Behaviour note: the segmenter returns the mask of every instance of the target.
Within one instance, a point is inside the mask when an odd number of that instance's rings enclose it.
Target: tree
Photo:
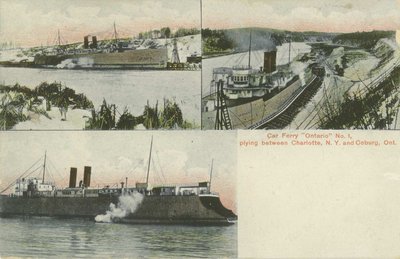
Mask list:
[[[137,119],[129,112],[127,108],[126,107],[123,113],[120,117],[116,126],[117,129],[127,130],[130,129],[134,129],[137,124]]]
[[[155,108],[150,107],[149,103],[147,101],[147,104],[144,109],[143,116],[143,124],[146,128],[147,129],[158,129],[159,127],[159,122],[158,105],[158,101],[157,103],[155,107]]]
[[[171,129],[177,126],[182,128],[183,120],[182,112],[178,105],[174,102],[173,103],[168,100],[166,100],[164,105],[164,109],[161,114],[161,127],[163,128],[167,128]]]
[[[16,94],[7,93],[2,96],[0,103],[0,129],[5,130],[12,128],[16,124],[21,121],[27,120],[27,116],[23,115],[23,110],[26,104],[23,95],[18,93]]]
[[[116,107],[114,104],[108,105],[105,100],[106,99],[103,99],[103,103],[100,107],[100,109],[97,113],[95,109],[92,109],[92,117],[88,119],[87,126],[86,124],[86,129],[92,129],[99,130],[99,129],[103,130],[107,130],[114,129],[115,125],[115,115]]]
[[[169,27],[165,27],[161,28],[161,37],[163,37],[170,38],[171,34],[171,31]]]

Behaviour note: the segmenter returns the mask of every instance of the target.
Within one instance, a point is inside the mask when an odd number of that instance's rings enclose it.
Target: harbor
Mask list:
[[[266,118],[273,116],[279,108],[280,109],[301,95],[304,89],[308,88],[309,84],[318,81],[312,67],[305,63],[299,60],[302,55],[306,55],[311,52],[311,47],[304,43],[291,43],[291,42],[275,48],[252,52],[250,43],[249,42],[248,65],[249,68],[260,67],[264,70],[264,76],[260,73],[259,77],[273,83],[268,83],[264,85],[251,88],[247,86],[225,86],[231,77],[235,81],[235,75],[230,74],[226,76],[218,77],[218,69],[216,64],[222,64],[227,67],[238,65],[238,60],[243,60],[243,57],[246,53],[235,54],[224,57],[214,58],[204,60],[204,67],[207,67],[207,61],[214,70],[203,73],[203,82],[208,82],[205,78],[213,78],[207,90],[203,83],[202,114],[202,127],[205,129],[237,129],[256,128]],[[247,95],[232,96],[231,98],[237,99],[234,103],[230,100],[229,93],[239,91],[243,91]],[[220,87],[220,93],[218,93],[217,87]],[[249,91],[254,94],[249,97]],[[249,82],[253,82],[249,75]],[[221,121],[226,125],[221,126]],[[262,55],[264,59],[260,58]]]
[[[144,33],[140,32],[138,36],[121,39],[114,22],[113,30],[111,38],[99,39],[97,35],[89,35],[83,36],[83,41],[76,43],[69,43],[61,34],[59,29],[53,45],[45,46],[37,46],[30,48],[18,48],[12,47],[0,50],[0,66],[11,67],[36,68],[100,70],[120,69],[137,70],[199,70],[201,67],[201,62],[200,35],[198,29],[180,29],[173,35],[170,28],[166,27],[159,30],[153,30]]]
[[[399,124],[398,115],[397,92],[399,59],[399,50],[394,38],[394,32],[366,32],[359,34],[338,34],[321,33],[312,41],[299,43],[296,51],[295,43],[289,42],[275,48],[270,46],[266,49],[252,52],[249,44],[248,65],[243,65],[246,60],[246,52],[211,58],[203,60],[204,67],[208,67],[203,74],[202,99],[202,129],[347,129],[361,128],[366,129],[397,129]],[[365,35],[370,35],[371,39],[363,44],[355,43]],[[364,110],[357,114],[353,114],[351,106]],[[389,91],[383,98],[378,92]],[[375,111],[372,115],[367,113],[373,106]],[[311,39],[316,35],[303,35]],[[264,45],[270,45],[266,39]],[[372,122],[365,123],[366,119]]]

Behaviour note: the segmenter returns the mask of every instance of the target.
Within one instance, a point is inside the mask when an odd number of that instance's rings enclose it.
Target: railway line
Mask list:
[[[298,89],[297,93],[295,94],[284,103],[281,106],[276,112],[270,115],[257,123],[252,125],[249,129],[280,129],[284,128],[290,124],[294,118],[300,111],[301,107],[307,104],[316,93],[321,86],[323,81],[323,76],[317,74],[309,84],[303,87]]]

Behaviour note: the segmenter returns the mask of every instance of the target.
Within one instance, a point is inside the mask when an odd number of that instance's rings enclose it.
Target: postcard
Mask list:
[[[399,190],[400,103],[400,0],[303,0],[80,0],[0,0],[0,258],[68,258],[73,257],[106,258],[333,258],[400,257],[400,200]]]

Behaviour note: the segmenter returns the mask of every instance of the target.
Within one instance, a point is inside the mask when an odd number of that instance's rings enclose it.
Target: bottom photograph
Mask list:
[[[209,132],[144,132],[22,132],[1,134],[0,154],[0,256],[5,257],[47,257],[60,256],[111,257],[188,257],[237,257],[237,225],[238,219],[236,197],[236,134]]]

